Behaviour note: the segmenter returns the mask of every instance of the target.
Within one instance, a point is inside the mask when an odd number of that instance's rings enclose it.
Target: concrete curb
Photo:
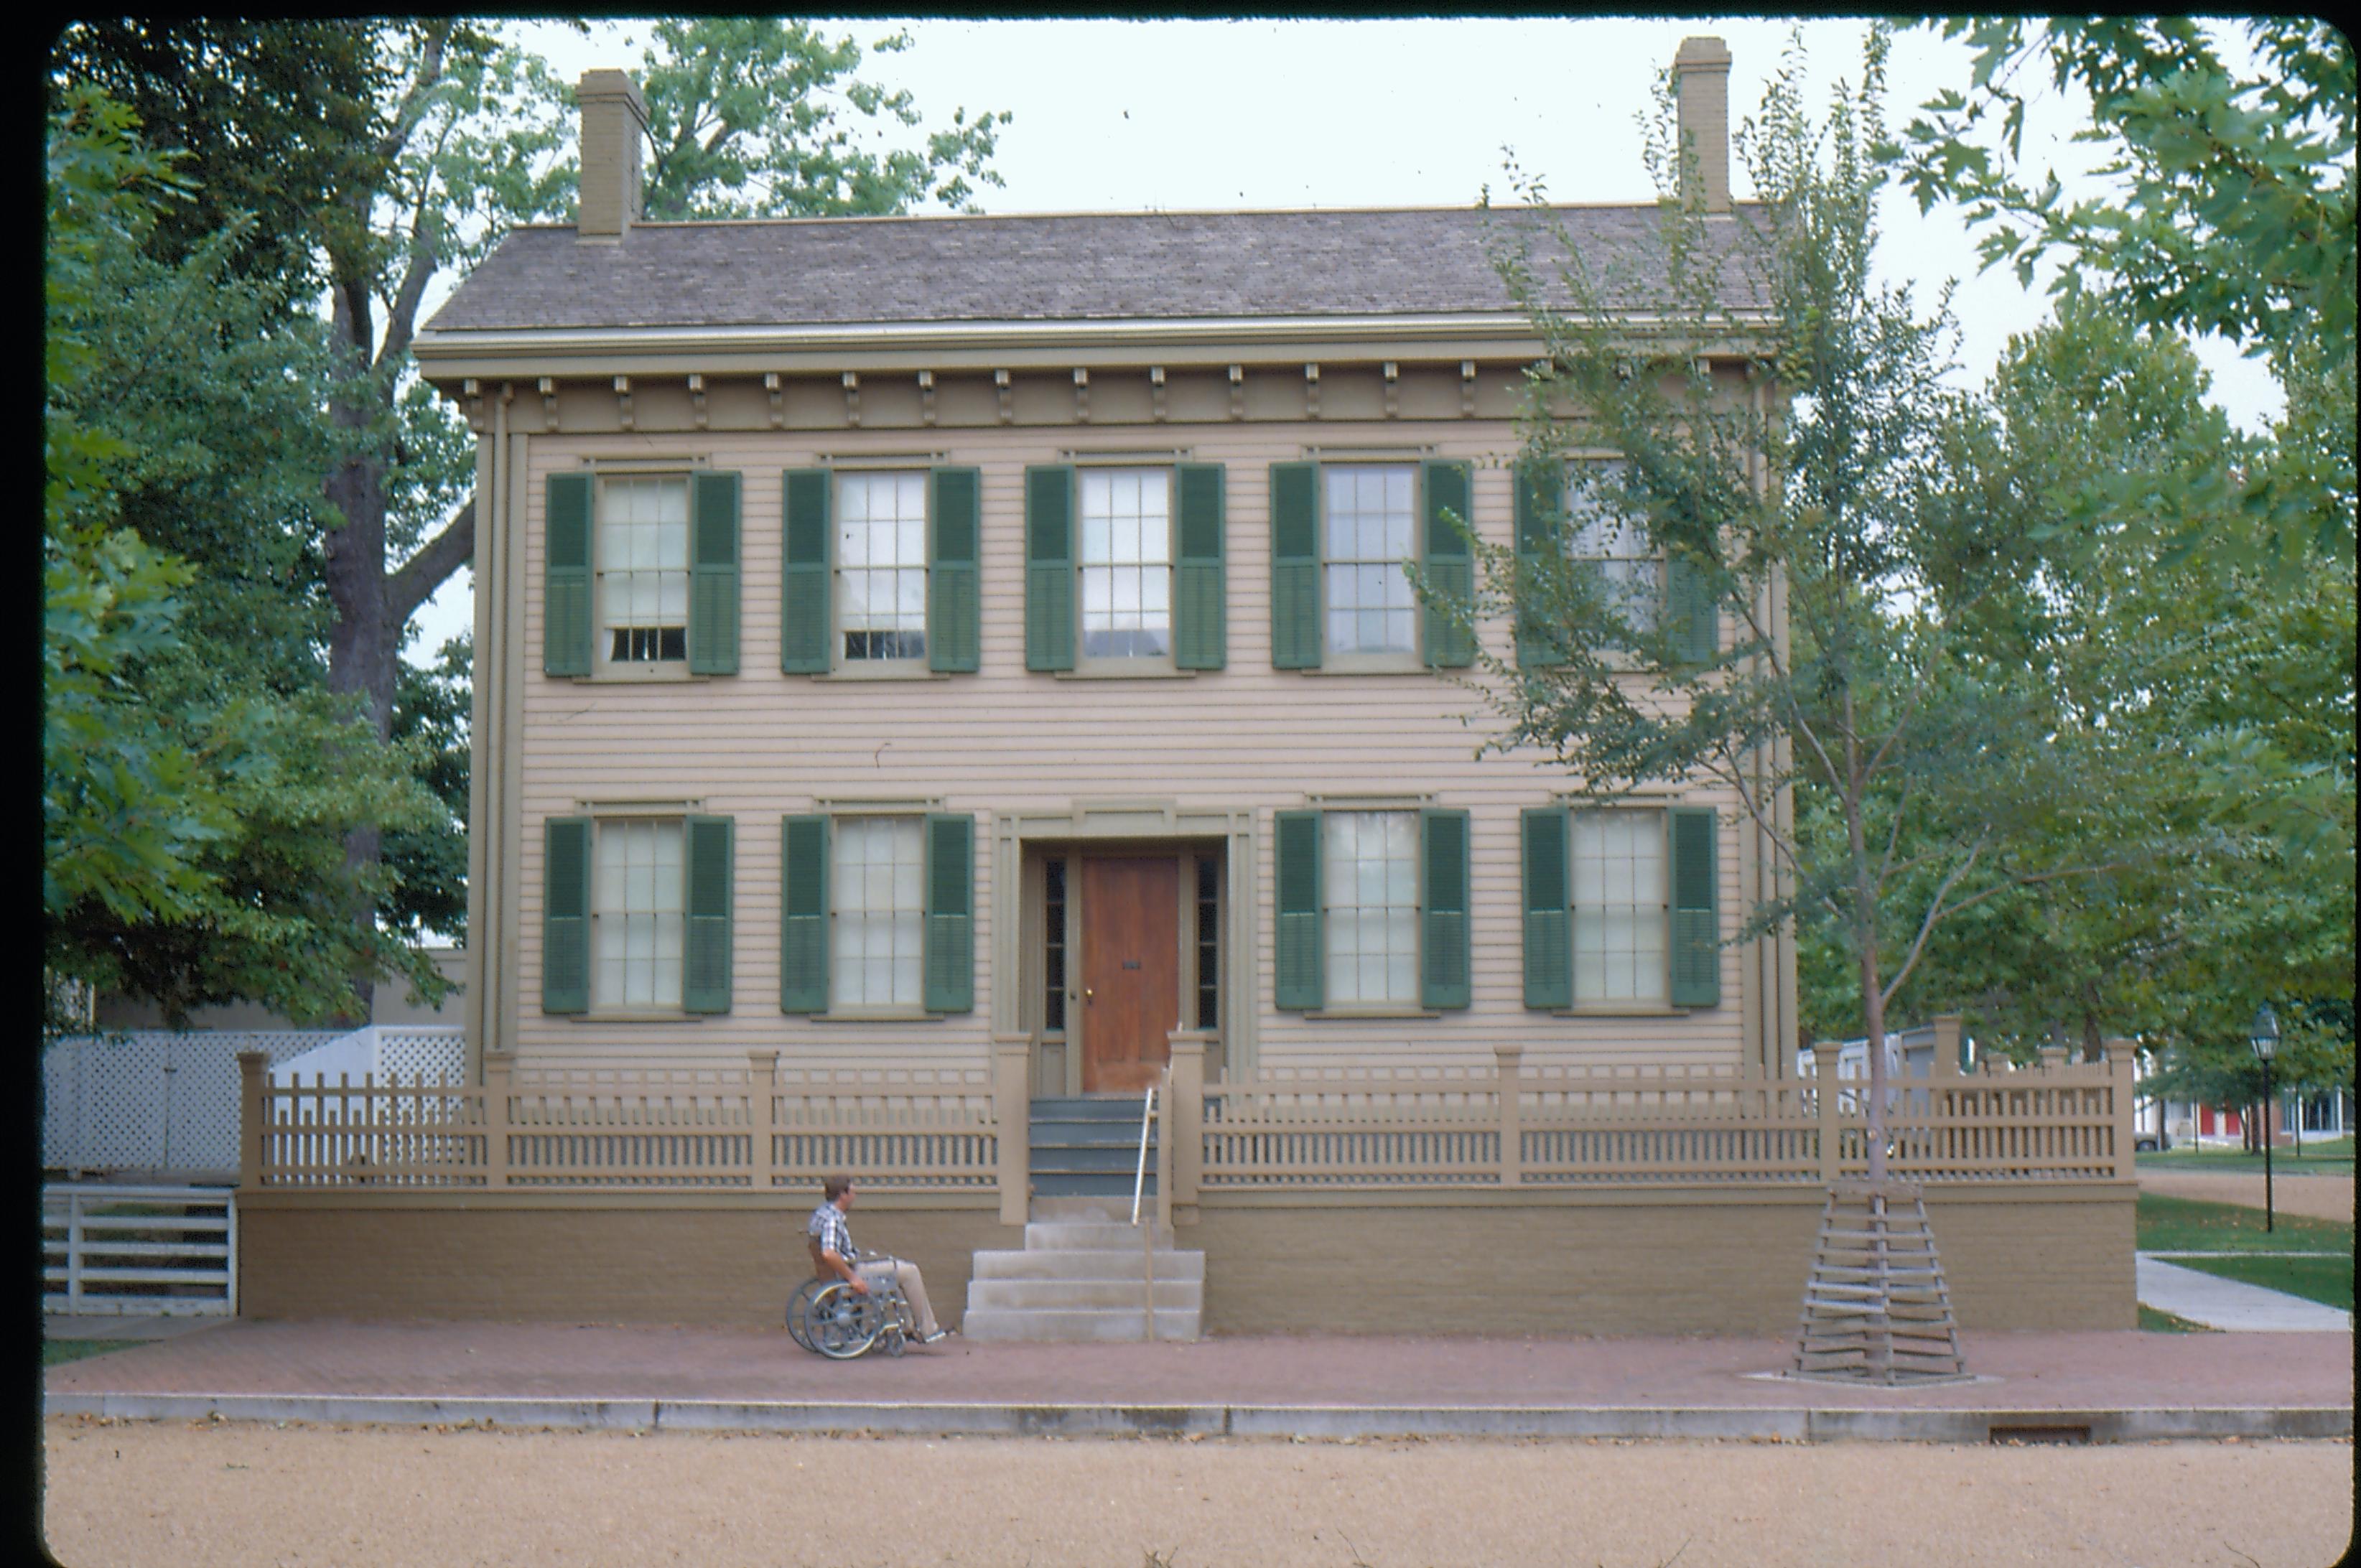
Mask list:
[[[2164,1407],[2089,1410],[1999,1408],[1892,1409],[1737,1407],[1426,1407],[796,1402],[322,1395],[51,1393],[45,1396],[45,1414],[142,1420],[190,1420],[631,1431],[772,1431],[822,1435],[872,1432],[910,1436],[1212,1437],[1357,1439],[1430,1437],[1736,1440],[1806,1442],[1871,1441],[1983,1443],[2001,1441],[2115,1442],[2179,1439],[2334,1439],[2354,1435],[2352,1407]]]

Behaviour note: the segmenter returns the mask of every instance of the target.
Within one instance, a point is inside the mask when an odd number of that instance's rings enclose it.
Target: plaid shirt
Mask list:
[[[834,1250],[848,1265],[855,1260],[856,1254],[844,1216],[833,1202],[825,1201],[813,1212],[807,1225],[807,1234],[823,1251]]]

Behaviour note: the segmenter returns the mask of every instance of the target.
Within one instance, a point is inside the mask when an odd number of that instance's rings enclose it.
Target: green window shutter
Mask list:
[[[735,473],[703,472],[691,479],[692,576],[687,633],[690,673],[702,674],[737,674],[739,668],[741,568],[740,564],[740,476]]]
[[[1531,585],[1561,550],[1557,518],[1562,509],[1566,477],[1562,463],[1551,462],[1521,465],[1516,472],[1515,544],[1521,576]],[[1530,603],[1531,589],[1521,597],[1516,627],[1517,657],[1520,667],[1541,667],[1563,663],[1564,653],[1535,611],[1542,608]]]
[[[547,818],[544,828],[543,982],[543,1011],[551,1014],[583,1014],[588,1010],[590,941],[590,882],[592,820],[588,817]]]
[[[587,676],[591,673],[593,635],[591,565],[595,492],[593,477],[583,472],[549,475],[545,488],[544,524],[544,673],[554,676]]]
[[[782,668],[785,673],[827,674],[831,666],[833,636],[830,567],[832,546],[830,520],[832,475],[826,467],[786,471],[784,479],[784,532],[781,641]]]
[[[725,1014],[730,1010],[732,992],[734,820],[727,817],[692,816],[686,819],[686,926],[683,972],[683,1011],[694,1014]]]
[[[1319,539],[1318,465],[1283,462],[1270,466],[1270,525],[1272,555],[1270,598],[1272,662],[1275,668],[1318,668],[1323,652],[1322,595]]]
[[[1529,1008],[1556,1009],[1572,1006],[1570,893],[1568,858],[1570,826],[1568,811],[1562,806],[1526,809],[1522,814],[1522,880],[1524,1005]]]
[[[1457,1009],[1470,1006],[1469,815],[1466,811],[1429,809],[1421,813],[1424,886],[1422,946],[1422,1005],[1431,1009]]]
[[[1307,1010],[1322,1007],[1324,996],[1324,952],[1322,915],[1321,839],[1323,814],[1316,810],[1278,812],[1275,817],[1275,882],[1277,896],[1275,961],[1275,1005],[1280,1009]]]
[[[1074,659],[1073,511],[1074,472],[1071,466],[1029,466],[1026,473],[1027,536],[1026,621],[1027,668],[1035,671],[1071,670]]]
[[[829,1006],[829,910],[828,888],[829,819],[823,815],[788,816],[782,822],[782,893],[781,1007],[788,1014],[823,1014]]]
[[[1422,465],[1425,519],[1422,560],[1429,578],[1440,594],[1464,606],[1474,601],[1474,564],[1471,542],[1450,519],[1472,526],[1472,473],[1467,463],[1431,461]],[[1475,663],[1476,641],[1472,626],[1464,626],[1433,604],[1422,608],[1423,658],[1431,667],[1461,668]]]
[[[1675,1006],[1710,1007],[1719,1003],[1717,817],[1710,808],[1679,807],[1668,811],[1672,878],[1670,1000]]]
[[[1686,663],[1706,663],[1715,658],[1719,645],[1718,604],[1709,571],[1676,554],[1668,555],[1665,565],[1665,630],[1675,657]]]
[[[926,900],[923,963],[924,1007],[933,1013],[968,1012],[973,1008],[973,938],[972,896],[974,819],[966,814],[930,814],[926,819]]]
[[[928,592],[928,641],[930,669],[939,672],[972,673],[980,667],[980,470],[971,467],[937,467],[931,473],[931,543]]]
[[[1175,663],[1180,669],[1218,670],[1225,665],[1225,470],[1224,466],[1189,464],[1177,466],[1178,532],[1173,599]]]

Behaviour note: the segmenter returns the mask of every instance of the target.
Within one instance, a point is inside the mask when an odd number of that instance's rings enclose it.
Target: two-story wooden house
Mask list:
[[[1529,1074],[1795,1079],[1795,956],[1785,936],[1734,939],[1773,871],[1739,803],[1709,788],[1658,790],[1608,810],[1575,810],[1567,779],[1527,757],[1477,755],[1489,732],[1467,637],[1414,597],[1406,561],[1448,588],[1471,576],[1461,518],[1483,539],[1529,545],[1562,510],[1582,523],[1565,537],[1658,614],[1662,565],[1568,497],[1518,481],[1516,411],[1537,340],[1495,271],[1487,242],[1526,219],[1462,208],[643,222],[638,210],[642,101],[620,71],[584,77],[580,223],[513,230],[418,335],[419,364],[479,433],[467,1020],[479,1072],[618,1083],[749,1071],[764,1086],[860,1075],[888,1091],[994,1084],[1003,1179],[940,1226],[941,1193],[865,1214],[955,1284],[961,1250],[1008,1237],[1034,1197],[1093,1184],[1037,1158],[1020,1183],[1007,1174],[1026,1098],[1137,1097],[1181,1045],[1192,1086],[1308,1085],[1340,1071],[1434,1091]],[[1803,1265],[1766,1284],[1744,1245],[1704,1243],[1713,1290],[1650,1274],[1668,1166],[1651,1197],[1586,1195],[1584,1155],[1548,1190],[1512,1087],[1455,1234],[1477,1255],[1544,1256],[1550,1275],[1493,1326],[1712,1327],[1787,1316]],[[1371,1206],[1391,1181],[1461,1181],[1433,1146],[1365,1140],[1358,1177],[1304,1175],[1291,1201],[1253,1190],[1278,1168],[1198,1135],[1226,1113],[1211,1098],[1181,1104],[1183,1214],[1239,1296],[1208,1277],[1210,1326],[1393,1323],[1389,1305],[1339,1315],[1303,1260],[1398,1275],[1430,1212]],[[1727,214],[1726,50],[1694,39],[1676,68],[1708,210]],[[1661,217],[1645,203],[1555,209],[1576,247],[1644,268]],[[785,1201],[768,1190],[779,1100],[764,1090],[753,1124],[764,1225]],[[1614,1276],[1589,1317],[1562,1311],[1572,1278]],[[663,1245],[661,1215],[601,1232],[618,1247]],[[1743,1240],[1761,1229],[1742,1206],[1702,1224]],[[481,1230],[478,1256],[549,1242]],[[501,1139],[490,1184],[521,1179]]]

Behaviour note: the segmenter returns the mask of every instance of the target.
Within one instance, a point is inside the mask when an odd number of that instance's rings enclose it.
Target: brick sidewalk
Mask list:
[[[689,1400],[1293,1405],[1820,1409],[1975,1409],[2001,1402],[2021,1409],[2108,1409],[2210,1407],[2349,1407],[2353,1400],[2351,1333],[1967,1332],[1961,1336],[1969,1369],[1992,1382],[1906,1390],[1849,1389],[1750,1378],[1787,1365],[1791,1343],[1766,1339],[1599,1339],[1218,1338],[1191,1344],[1032,1344],[950,1341],[906,1354],[835,1364],[797,1349],[783,1332],[474,1322],[243,1321],[51,1368],[44,1381],[49,1393],[351,1395]]]

